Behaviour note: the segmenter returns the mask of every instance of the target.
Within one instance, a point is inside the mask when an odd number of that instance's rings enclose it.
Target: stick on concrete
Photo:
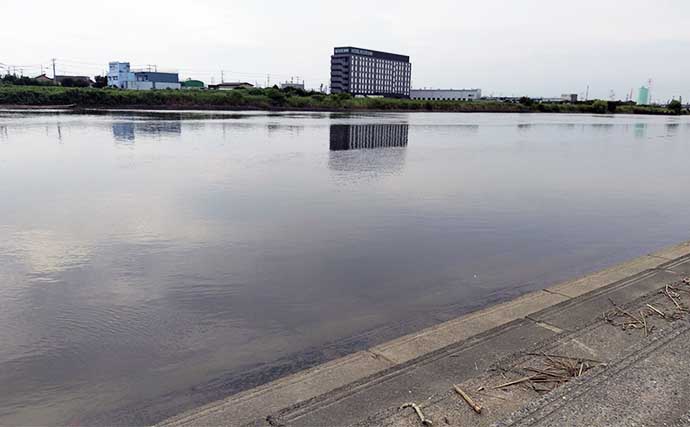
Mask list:
[[[403,405],[402,405],[400,409],[404,409],[409,407],[413,408],[415,412],[420,419],[421,423],[426,426],[432,426],[433,422],[425,417],[420,408],[417,404],[413,403],[407,403]]]
[[[477,414],[481,414],[482,410],[482,407],[476,403],[473,399],[458,386],[456,385],[453,386],[455,390],[466,402]]]

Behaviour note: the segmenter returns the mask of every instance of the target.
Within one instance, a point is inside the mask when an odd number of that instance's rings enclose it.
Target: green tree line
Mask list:
[[[160,90],[138,91],[109,88],[67,87],[41,85],[37,86],[17,84],[15,79],[10,85],[3,80],[0,84],[0,105],[53,106],[70,106],[90,108],[180,108],[203,109],[272,109],[356,111],[361,110],[406,111],[471,112],[515,112],[582,113],[611,114],[616,113],[641,114],[676,114],[687,113],[677,101],[667,107],[644,106],[608,101],[597,101],[572,104],[543,103],[526,97],[515,103],[488,100],[470,101],[435,101],[385,98],[355,98],[347,94],[337,94],[327,95],[323,93],[292,88],[280,89],[276,87],[268,88],[237,89],[229,91],[213,90]]]

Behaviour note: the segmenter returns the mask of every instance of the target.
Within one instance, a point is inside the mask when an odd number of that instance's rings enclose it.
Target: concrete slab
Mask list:
[[[529,347],[554,337],[555,333],[526,320],[521,320],[494,331],[452,346],[391,370],[376,378],[371,378],[361,384],[356,384],[295,409],[282,412],[275,418],[289,426],[347,425],[360,421],[363,414],[375,414],[386,408],[394,410],[409,401],[422,402],[440,393],[444,393],[454,384],[476,375],[498,360],[520,349]]]
[[[690,323],[682,321],[663,335],[658,335],[649,342],[641,343],[624,357],[610,366],[581,381],[574,381],[543,398],[530,404],[523,410],[496,424],[501,427],[516,426],[562,427],[575,426],[662,426],[685,422],[690,408],[690,357]]]
[[[424,330],[270,383],[164,421],[161,425],[168,426],[266,424],[265,417],[269,414],[279,413],[303,425],[320,420],[352,420],[353,407],[359,408],[358,416],[384,405],[398,405],[403,396],[390,390],[406,390],[417,396],[436,392],[443,387],[447,387],[451,372],[455,382],[470,374],[476,360],[478,367],[509,351],[514,351],[538,338],[557,334],[562,329],[575,328],[601,315],[604,296],[613,295],[619,303],[632,300],[653,286],[654,280],[666,280],[673,270],[677,276],[690,269],[690,259],[668,260],[690,255],[690,241],[579,279],[571,281],[500,304]],[[524,320],[528,316],[543,323],[539,324]],[[662,267],[666,272],[648,270]],[[609,286],[611,290],[595,292]],[[570,300],[584,296],[580,302]]]
[[[690,276],[690,257],[686,256],[670,262],[661,265],[657,268],[669,271],[675,272],[680,275],[679,279]]]
[[[481,415],[474,413],[464,401],[448,387],[445,393],[435,394],[429,399],[417,400],[425,415],[437,425],[489,427],[503,419],[514,420],[511,414],[520,413],[523,408],[541,400],[543,396],[524,384],[497,390],[493,386],[533,374],[524,367],[541,368],[547,359],[539,354],[561,355],[578,358],[595,359],[613,366],[628,355],[632,349],[644,349],[652,345],[675,327],[676,322],[651,315],[647,320],[652,334],[646,337],[643,331],[636,329],[624,330],[601,319],[573,332],[566,332],[530,348],[528,352],[517,353],[498,361],[492,368],[462,382],[460,386],[474,398],[483,408]],[[356,427],[373,426],[389,427],[396,426],[419,426],[419,421],[412,411],[402,411],[394,406],[357,422]],[[637,312],[648,303],[667,313],[673,313],[674,304],[665,296],[654,292],[632,303],[627,309]],[[684,302],[689,301],[686,295]]]
[[[552,287],[547,288],[548,291],[560,294],[565,295],[571,298],[575,298],[631,276],[638,274],[647,270],[656,268],[668,261],[664,258],[653,256],[644,256],[610,268],[575,280],[562,283]]]
[[[561,329],[574,331],[591,322],[602,318],[603,313],[612,309],[612,305],[610,301],[614,301],[617,305],[624,305],[654,291],[661,289],[664,285],[678,280],[678,276],[669,272],[658,270],[649,270],[626,279],[617,282],[606,287],[595,290],[578,298],[569,300],[544,310],[530,317],[531,319],[553,325]]]
[[[566,300],[568,298],[561,295],[541,291],[532,293],[506,303],[497,305],[462,317],[389,342],[372,348],[371,351],[397,363],[403,363],[457,342],[527,316]]]
[[[239,425],[250,422],[298,402],[318,396],[390,367],[391,363],[368,352],[359,352],[351,355],[281,379],[251,390],[231,396],[226,399],[167,420],[160,425],[173,426]]]
[[[657,257],[669,260],[674,260],[686,256],[690,253],[690,240],[677,245],[660,250],[649,255],[652,256]]]

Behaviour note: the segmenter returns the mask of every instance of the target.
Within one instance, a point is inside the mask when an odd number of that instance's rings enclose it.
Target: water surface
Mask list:
[[[477,114],[387,114],[120,112],[74,114],[58,111],[37,113],[0,111],[0,425],[149,424],[198,405],[491,304],[688,239],[690,224],[690,120],[676,117]]]

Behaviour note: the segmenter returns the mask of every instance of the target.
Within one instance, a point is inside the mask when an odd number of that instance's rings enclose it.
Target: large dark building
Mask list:
[[[406,98],[410,97],[411,73],[411,64],[408,56],[350,47],[336,47],[331,58],[331,93],[348,93],[356,95],[394,97],[399,98]]]

